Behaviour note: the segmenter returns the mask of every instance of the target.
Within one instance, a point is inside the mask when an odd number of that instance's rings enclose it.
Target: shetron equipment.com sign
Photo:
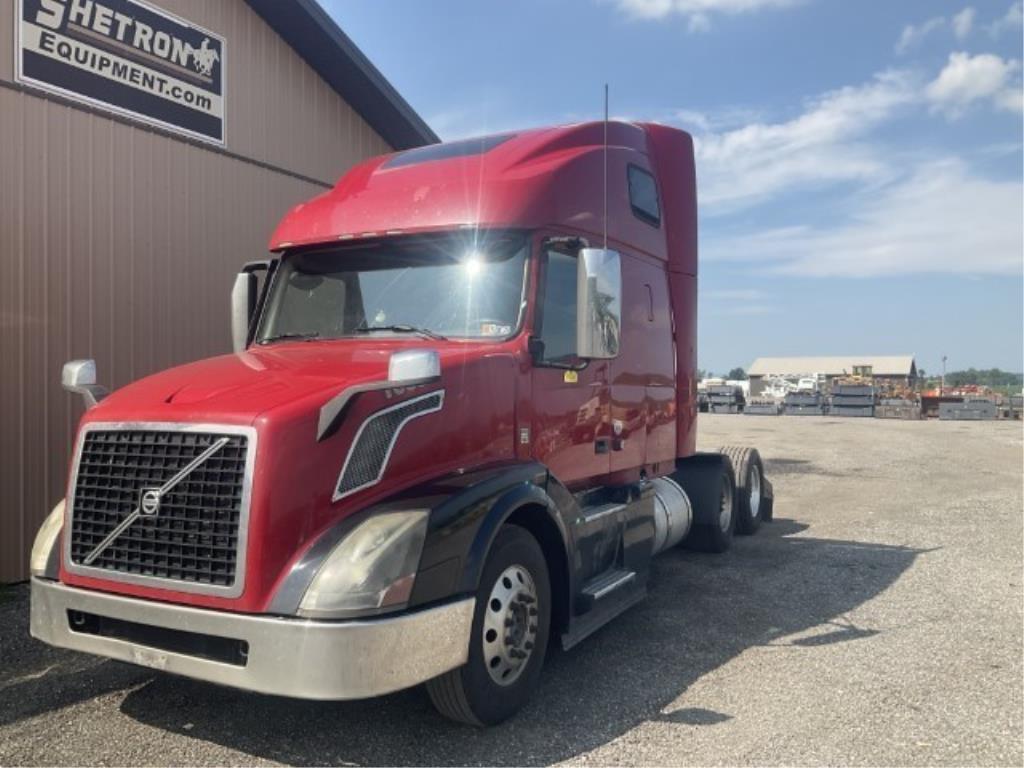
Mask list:
[[[223,38],[140,0],[17,0],[16,71],[20,82],[214,143],[224,144],[224,72],[226,49]]]

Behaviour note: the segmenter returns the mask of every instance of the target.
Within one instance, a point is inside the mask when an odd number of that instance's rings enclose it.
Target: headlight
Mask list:
[[[340,542],[326,559],[306,591],[299,608],[300,615],[311,617],[334,617],[401,605],[407,602],[411,593],[427,527],[428,510],[417,510],[378,514],[366,520]]]
[[[62,528],[64,519],[65,501],[61,500],[43,522],[35,538],[30,557],[30,572],[34,577],[57,578],[57,573],[47,573],[47,567],[50,555]]]

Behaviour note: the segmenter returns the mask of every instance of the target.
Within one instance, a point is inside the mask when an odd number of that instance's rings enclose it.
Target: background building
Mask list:
[[[748,371],[750,383],[750,396],[760,395],[767,385],[767,379],[778,378],[796,379],[820,375],[825,376],[829,384],[838,376],[866,375],[892,385],[913,386],[917,379],[917,370],[913,355],[894,356],[807,357],[762,357],[755,360]]]
[[[27,578],[28,554],[35,529],[63,493],[73,432],[82,411],[81,399],[60,389],[61,364],[72,358],[95,357],[101,383],[115,387],[169,366],[230,350],[228,301],[234,273],[243,262],[264,257],[271,229],[290,206],[325,190],[352,165],[369,156],[438,141],[435,135],[313,0],[152,0],[7,0],[0,4],[0,371],[0,582]]]

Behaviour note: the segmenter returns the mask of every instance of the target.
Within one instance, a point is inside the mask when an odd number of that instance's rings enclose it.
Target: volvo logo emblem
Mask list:
[[[139,507],[140,511],[143,516],[155,516],[159,511],[161,500],[161,495],[159,489],[143,489],[141,496]]]

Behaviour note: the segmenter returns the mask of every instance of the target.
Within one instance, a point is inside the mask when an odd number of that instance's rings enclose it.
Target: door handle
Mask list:
[[[609,453],[610,447],[610,440],[607,438],[599,438],[595,440],[595,454],[605,454]]]

